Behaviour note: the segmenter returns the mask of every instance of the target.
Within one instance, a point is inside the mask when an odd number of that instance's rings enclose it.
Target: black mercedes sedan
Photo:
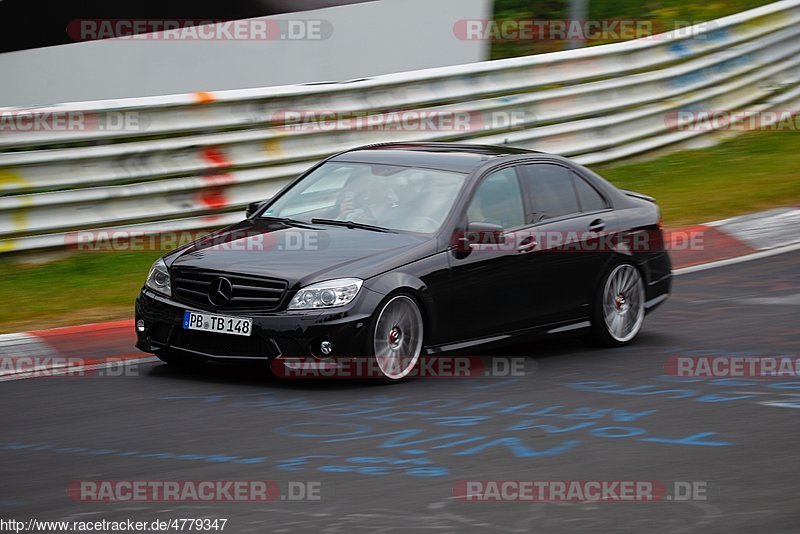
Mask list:
[[[435,143],[398,143],[366,146],[337,154],[314,166],[267,201],[251,203],[245,220],[168,253],[154,264],[136,301],[137,348],[172,364],[192,364],[212,360],[242,360],[340,362],[349,358],[368,358],[375,363],[382,381],[396,382],[412,374],[422,355],[468,353],[484,345],[520,339],[524,335],[577,331],[599,345],[626,345],[639,334],[645,315],[667,299],[671,286],[671,262],[663,243],[659,208],[651,197],[617,189],[594,172],[563,157],[506,147]]]

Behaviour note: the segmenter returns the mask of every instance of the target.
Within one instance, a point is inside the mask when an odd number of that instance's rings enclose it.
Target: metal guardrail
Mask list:
[[[699,136],[720,135],[712,130],[675,129],[666,117],[682,109],[758,111],[796,106],[800,99],[800,0],[785,0],[685,30],[622,43],[527,57],[389,75],[338,84],[303,85],[65,104],[28,110],[1,108],[0,116],[75,114],[91,126],[60,131],[27,130],[0,128],[0,253],[67,245],[74,231],[90,228],[144,233],[209,228],[237,221],[242,214],[230,212],[253,200],[267,198],[314,162],[334,152],[362,144],[387,141],[459,141],[517,146],[568,155],[585,164],[595,164],[693,143]],[[468,117],[471,127],[463,130],[419,130],[388,127],[398,120],[395,110],[414,110],[419,114]],[[286,127],[287,111],[331,112],[338,120]],[[347,117],[367,113],[384,121],[382,128],[353,128]],[[124,128],[108,127],[122,121]],[[133,127],[123,121],[135,118]]]

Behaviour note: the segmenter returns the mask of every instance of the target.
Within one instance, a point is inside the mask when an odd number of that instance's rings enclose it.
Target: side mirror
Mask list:
[[[259,201],[253,202],[248,204],[246,211],[246,218],[250,218],[256,213],[265,205],[266,201]]]
[[[475,245],[499,245],[505,243],[505,234],[502,226],[495,224],[483,222],[471,222],[468,227],[464,237],[466,246]]]
[[[454,253],[457,258],[462,259],[470,254],[474,245],[480,245],[484,244],[493,245],[500,245],[505,243],[505,236],[504,229],[499,225],[490,223],[478,222],[473,222],[468,225],[467,230],[462,234],[456,234],[454,244]]]

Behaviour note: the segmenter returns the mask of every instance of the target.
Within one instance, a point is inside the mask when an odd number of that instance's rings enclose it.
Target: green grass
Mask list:
[[[2,299],[0,306],[0,332],[11,332],[50,327],[112,320],[132,317],[134,300],[143,283],[150,266],[163,252],[127,252],[72,252],[68,257],[43,264],[19,264],[14,258],[3,258],[0,262],[0,292]]]
[[[661,206],[666,227],[677,227],[719,219],[778,206],[800,205],[800,131],[759,131],[745,134],[711,148],[680,152],[647,162],[615,166],[595,166],[594,170],[619,187],[644,193],[655,197]]]
[[[589,0],[589,20],[643,20],[652,21],[655,33],[671,30],[677,26],[684,27],[689,21],[698,22],[708,21],[757,7],[771,2],[767,0],[726,0],[706,2],[695,0],[660,0],[656,1],[626,0]],[[570,18],[570,0],[495,0],[494,20],[566,20]],[[500,59],[563,50],[567,44],[562,41],[545,40],[522,42],[492,42],[490,59]],[[605,43],[595,42],[588,42],[590,46]]]
[[[654,196],[660,202],[667,227],[676,227],[713,220],[781,205],[800,205],[800,150],[800,132],[752,132],[708,149],[681,152],[652,161],[614,166],[598,166],[594,169],[618,186]],[[134,300],[152,263],[162,253],[157,251],[142,252],[73,252],[67,257],[39,265],[23,264],[13,257],[0,257],[0,332],[11,332],[132,317]]]

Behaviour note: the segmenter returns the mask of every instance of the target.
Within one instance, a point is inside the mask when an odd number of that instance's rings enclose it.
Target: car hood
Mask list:
[[[386,233],[360,229],[325,225],[289,226],[280,222],[260,220],[247,220],[236,225],[217,231],[173,252],[164,259],[170,268],[179,267],[203,269],[283,279],[288,281],[290,287],[343,277],[355,277],[366,279],[396,267],[434,253],[437,241],[431,237],[399,233]]]

